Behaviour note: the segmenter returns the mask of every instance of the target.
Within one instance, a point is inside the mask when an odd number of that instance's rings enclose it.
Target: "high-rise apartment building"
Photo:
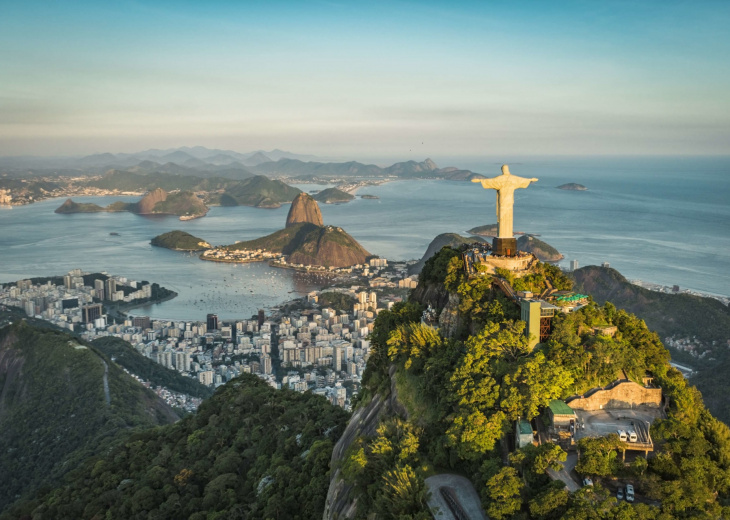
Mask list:
[[[101,300],[105,300],[105,294],[104,281],[100,279],[95,279],[94,282],[95,293],[95,297]]]
[[[112,300],[114,295],[117,291],[116,286],[116,280],[112,278],[108,278],[108,279],[104,281],[105,299]]]
[[[217,314],[208,314],[207,317],[206,321],[207,325],[207,330],[210,331],[214,330],[218,330],[219,326],[218,325],[218,318]]]
[[[102,304],[99,303],[95,304],[86,305],[82,306],[82,317],[84,323],[93,323],[96,319],[101,317],[102,313]]]

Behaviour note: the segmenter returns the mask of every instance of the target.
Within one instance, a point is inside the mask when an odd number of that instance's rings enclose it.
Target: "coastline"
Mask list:
[[[284,264],[278,263],[274,260],[270,260],[269,265],[276,268],[293,270],[297,272],[313,274],[322,274],[337,277],[340,273],[329,271],[326,267],[320,266],[316,266],[322,269],[307,269],[307,267],[301,267],[295,266],[288,264]]]
[[[630,279],[629,283],[651,291],[669,294],[686,294],[706,298],[716,299],[726,306],[730,306],[730,296],[713,293],[686,288],[680,290],[675,292],[672,287],[636,279]]]
[[[121,306],[114,307],[113,309],[106,309],[108,315],[110,315],[113,319],[126,317],[129,311],[149,305],[156,304],[160,304],[164,302],[169,301],[177,297],[178,293],[174,291],[170,291],[171,294],[163,298],[136,303],[132,303]]]
[[[222,263],[249,263],[264,262],[268,260],[266,258],[256,259],[239,259],[241,260],[228,259],[208,258],[204,257],[202,253],[199,255],[199,259],[206,261]]]

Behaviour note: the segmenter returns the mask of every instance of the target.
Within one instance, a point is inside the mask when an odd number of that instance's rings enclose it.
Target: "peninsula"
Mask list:
[[[565,257],[558,250],[541,240],[531,235],[526,234],[517,239],[517,248],[521,251],[534,254],[541,262],[556,262],[563,259]]]

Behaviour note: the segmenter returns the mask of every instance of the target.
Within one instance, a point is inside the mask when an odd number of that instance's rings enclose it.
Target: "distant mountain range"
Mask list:
[[[80,157],[8,157],[0,158],[0,173],[12,177],[79,175],[97,175],[116,170],[140,174],[164,173],[172,175],[242,179],[258,175],[306,180],[333,180],[365,177],[414,179],[423,178],[435,178],[453,180],[467,180],[484,177],[474,172],[453,167],[440,168],[431,158],[420,162],[412,160],[401,162],[385,167],[353,161],[343,162],[318,162],[314,156],[297,154],[276,149],[269,151],[258,150],[253,152],[241,153],[230,150],[213,149],[197,146],[162,150],[152,149],[135,153],[103,153]]]
[[[112,168],[125,169],[137,167],[144,163],[143,168],[152,168],[174,163],[177,167],[212,169],[242,168],[282,159],[314,160],[316,156],[293,153],[278,149],[269,151],[259,150],[243,153],[230,150],[212,149],[200,146],[165,149],[153,149],[132,153],[101,153],[80,157],[42,157],[30,156],[0,157],[0,168],[60,169],[72,169],[89,170],[98,169],[107,170]]]

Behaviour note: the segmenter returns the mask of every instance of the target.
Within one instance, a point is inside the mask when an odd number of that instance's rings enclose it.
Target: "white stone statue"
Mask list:
[[[496,213],[498,217],[498,238],[513,238],[513,216],[514,194],[515,189],[526,188],[533,182],[537,182],[538,178],[524,178],[512,175],[510,173],[508,165],[502,165],[502,175],[493,178],[483,179],[472,179],[472,182],[481,183],[484,189],[496,189]]]

